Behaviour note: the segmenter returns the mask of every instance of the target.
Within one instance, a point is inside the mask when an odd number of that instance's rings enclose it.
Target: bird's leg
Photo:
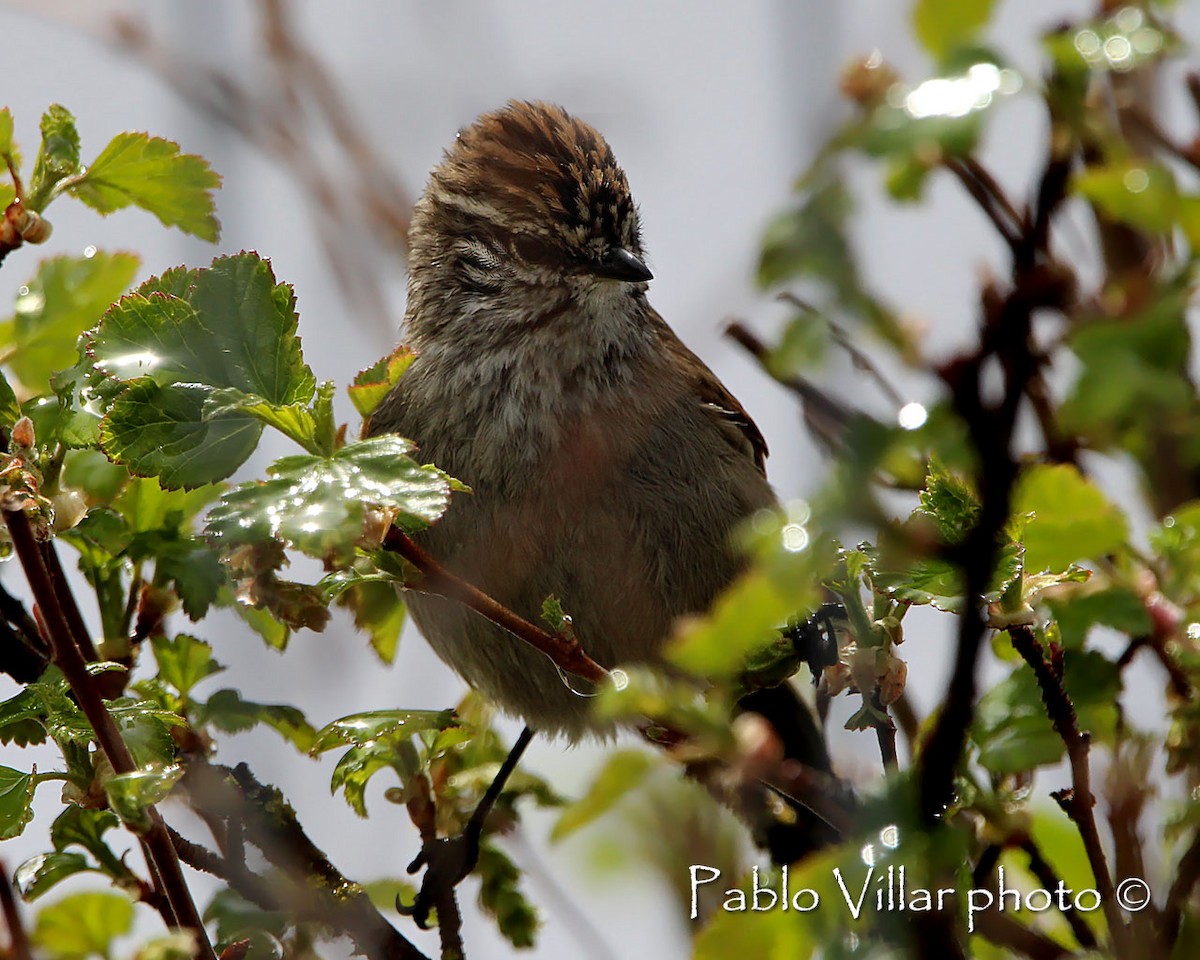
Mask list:
[[[411,906],[403,906],[397,897],[396,908],[403,915],[413,917],[420,928],[427,929],[429,912],[447,897],[453,897],[455,888],[474,868],[478,860],[483,825],[535,732],[526,725],[459,836],[448,838],[435,838],[425,843],[417,856],[407,868],[408,874],[416,873],[423,865],[426,869],[419,893]]]

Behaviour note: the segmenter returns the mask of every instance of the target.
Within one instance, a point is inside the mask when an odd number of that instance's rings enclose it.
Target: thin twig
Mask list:
[[[871,360],[869,356],[854,344],[849,335],[841,326],[788,290],[778,295],[779,300],[793,306],[797,309],[818,319],[827,327],[833,340],[849,357],[854,367],[870,376],[891,403],[898,409],[903,406],[905,402],[899,392],[890,382],[879,367]]]
[[[1026,837],[1021,844],[1021,848],[1028,857],[1030,871],[1039,881],[1044,889],[1055,890],[1060,889],[1061,879],[1053,868],[1044,858],[1032,838]],[[1083,917],[1074,907],[1073,903],[1067,903],[1062,912],[1079,945],[1085,949],[1093,949],[1098,946],[1094,933]]]
[[[771,370],[769,360],[770,351],[762,341],[740,321],[733,321],[726,326],[725,334],[757,360],[766,372],[800,399],[805,423],[809,430],[832,451],[838,452],[843,449],[847,432],[854,415],[851,411],[807,380],[795,375],[779,377]]]
[[[989,186],[989,180],[992,185],[996,183],[988,176],[982,180],[978,174],[978,164],[973,165],[958,157],[947,157],[942,165],[957,178],[988,218],[1010,249],[1015,250],[1020,243],[1021,219],[1001,192],[994,192]]]
[[[552,634],[528,621],[441,565],[409,537],[393,526],[385,537],[384,547],[402,556],[423,575],[418,582],[406,584],[407,588],[455,600],[474,610],[545,655],[560,669],[598,685],[608,682],[611,678],[610,672],[591,659],[574,636],[565,634]]]

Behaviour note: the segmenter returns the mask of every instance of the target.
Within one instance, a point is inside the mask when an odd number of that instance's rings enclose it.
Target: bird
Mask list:
[[[648,302],[650,280],[639,215],[626,176],[607,141],[592,126],[552,103],[513,101],[462,128],[432,173],[411,218],[405,334],[415,358],[366,423],[364,435],[400,434],[417,444],[421,457],[467,485],[471,492],[456,493],[443,517],[415,537],[438,562],[528,620],[539,621],[545,598],[555,596],[572,619],[574,634],[592,659],[606,667],[636,663],[660,664],[663,647],[680,617],[703,613],[746,566],[732,535],[749,518],[778,504],[766,475],[767,444],[748,412]],[[547,657],[450,598],[413,592],[407,599],[412,619],[439,657],[485,698],[537,731],[574,740],[610,732]],[[785,745],[822,771],[831,768],[824,741],[805,707],[787,686],[755,693],[751,706],[779,724]]]

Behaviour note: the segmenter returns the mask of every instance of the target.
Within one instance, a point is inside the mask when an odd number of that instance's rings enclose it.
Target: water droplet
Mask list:
[[[897,415],[897,422],[904,430],[914,430],[922,426],[927,421],[928,415],[926,408],[918,402],[911,402],[902,406]]]

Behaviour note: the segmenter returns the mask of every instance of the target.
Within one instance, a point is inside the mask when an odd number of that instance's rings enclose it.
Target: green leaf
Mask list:
[[[313,454],[332,453],[332,443],[327,448],[317,439],[318,425],[316,417],[305,403],[295,403],[284,405],[273,404],[256,395],[246,394],[239,390],[228,388],[214,392],[204,406],[204,418],[211,419],[235,413],[247,415],[279,431]]]
[[[47,892],[60,882],[70,876],[83,872],[96,870],[95,866],[82,854],[71,852],[52,852],[35,856],[21,863],[13,873],[13,883],[22,898],[28,902],[33,901]]]
[[[173,270],[148,282],[110,307],[89,345],[98,369],[121,381],[149,376],[162,385],[177,383],[199,384],[215,389],[230,387],[280,405],[311,401],[315,388],[315,376],[304,362],[296,332],[295,300],[291,285],[276,282],[269,262],[250,252],[215,259],[210,268],[192,271]]]
[[[191,524],[209,504],[217,500],[226,487],[221,484],[211,484],[188,490],[166,490],[154,479],[134,478],[125,488],[113,504],[113,508],[125,518],[134,533],[161,530],[169,530],[181,533],[191,532]]]
[[[480,844],[479,857],[474,873],[480,878],[479,906],[495,917],[500,932],[517,950],[532,947],[540,922],[536,910],[526,899],[518,886],[521,874],[509,858],[495,845],[485,841]]]
[[[1119,509],[1107,500],[1103,493],[1072,466],[1063,463],[1032,466],[1020,479],[1014,497],[1014,513],[1033,513],[1024,530],[1025,564],[1030,571],[1062,570],[1075,561],[1096,559],[1119,549],[1127,543],[1129,534],[1128,523]]]
[[[406,608],[393,582],[379,581],[364,581],[350,586],[339,598],[339,603],[349,608],[353,614],[355,626],[368,634],[370,645],[382,662],[389,665],[393,662],[397,651],[400,636],[406,617]]]
[[[1176,223],[1180,208],[1179,192],[1173,174],[1163,165],[1136,160],[1127,160],[1106,165],[1089,167],[1075,177],[1072,183],[1073,190],[1091,202],[1110,219],[1155,234],[1169,233]]]
[[[244,700],[238,691],[231,689],[223,689],[216,692],[203,704],[197,704],[197,723],[211,723],[219,729],[228,732],[243,732],[259,724],[265,724],[274,730],[300,750],[307,752],[313,746],[315,731],[298,708],[284,704],[265,704]]]
[[[38,914],[31,938],[34,944],[51,957],[61,960],[83,960],[90,957],[110,958],[112,941],[131,932],[134,918],[133,903],[123,894],[103,892],[85,892],[71,895],[43,908]]]
[[[1031,668],[1022,662],[1005,681],[987,692],[979,701],[972,735],[980,749],[978,762],[993,774],[1007,775],[1054,763],[1065,755],[1065,747],[1047,715],[1036,679]],[[1119,668],[1096,651],[1069,652],[1064,659],[1064,686],[1075,707],[1081,729],[1089,732],[1098,743],[1111,740],[1117,721],[1117,702],[1122,686]]]
[[[407,738],[425,731],[440,731],[458,725],[452,710],[380,710],[349,715],[334,721],[317,731],[311,746],[311,752],[315,755],[345,745],[363,746],[379,740],[400,736]]]
[[[89,343],[99,372],[129,385],[110,406],[100,430],[104,451],[139,474],[160,476],[165,487],[190,487],[224,478],[246,459],[261,434],[262,424],[246,413],[213,415],[207,403],[216,391],[231,389],[261,397],[267,403],[283,407],[312,401],[316,381],[302,356],[296,330],[294,299],[290,286],[276,283],[269,263],[248,252],[215,260],[208,270],[174,270],[152,280],[111,307]]]
[[[936,60],[941,61],[957,49],[971,43],[990,19],[995,0],[917,0],[913,8],[912,19],[914,34]]]
[[[151,642],[155,659],[159,669],[159,679],[174,687],[181,697],[186,699],[192,688],[203,679],[225,669],[213,659],[211,646],[207,643],[185,634],[181,634],[172,639],[162,636],[151,637]]]
[[[51,839],[56,851],[62,852],[72,845],[80,846],[92,854],[102,869],[114,878],[128,878],[131,870],[112,852],[102,835],[119,824],[119,818],[111,811],[86,808],[73,804],[68,804],[51,825]]]
[[[8,107],[0,108],[0,157],[13,154],[14,149],[13,136],[14,127],[12,114]]]
[[[42,721],[45,714],[44,704],[35,690],[25,688],[8,700],[0,703],[0,743],[12,743],[18,746],[23,746],[43,742],[47,735]]]
[[[205,923],[215,923],[218,943],[226,945],[236,940],[251,939],[251,946],[246,960],[278,960],[281,954],[277,940],[283,936],[292,922],[291,916],[285,911],[265,911],[246,900],[231,889],[226,888],[217,892],[203,913]]]
[[[164,799],[184,773],[184,767],[177,765],[167,766],[153,765],[123,774],[115,775],[105,782],[104,788],[112,810],[124,822],[133,826],[135,830],[144,829],[148,824],[146,808]]]
[[[365,418],[370,416],[399,380],[415,358],[415,352],[401,344],[391,353],[357,374],[352,384],[348,388],[348,394],[357,411]]]
[[[557,842],[610,810],[621,798],[641,784],[655,765],[652,758],[645,751],[623,750],[611,754],[592,783],[580,799],[563,810],[551,833],[551,840]]]
[[[366,818],[368,814],[365,802],[365,791],[370,780],[376,773],[389,768],[395,771],[401,784],[406,785],[419,768],[420,762],[415,749],[408,738],[387,740],[351,748],[338,761],[331,777],[331,794],[341,789],[345,800],[352,810],[360,817]]]
[[[10,428],[21,416],[21,410],[14,391],[6,378],[0,372],[0,426]]]
[[[267,609],[259,609],[238,601],[233,601],[230,605],[239,617],[273,649],[280,651],[285,649],[291,634],[291,628],[277,620]]]
[[[131,384],[113,403],[100,425],[100,445],[110,458],[125,465],[134,475],[157,478],[164,487],[189,489],[204,486],[228,477],[245,461],[257,446],[262,428],[260,423],[246,416],[231,416],[209,421],[203,417],[204,405],[211,391],[197,384],[161,386],[148,377]]]
[[[329,724],[317,733],[311,751],[314,755],[347,744],[352,746],[338,761],[331,778],[331,793],[342,789],[346,802],[360,817],[366,817],[365,790],[371,778],[381,770],[391,768],[404,786],[422,764],[412,742],[413,735],[429,731],[440,731],[456,725],[457,721],[451,711],[419,711],[385,710],[347,716]]]
[[[347,555],[363,534],[368,507],[373,506],[394,514],[394,522],[422,527],[439,518],[449,501],[449,482],[444,473],[431,466],[418,465],[409,455],[416,449],[406,439],[388,435],[348,444],[328,457],[300,455],[279,459],[268,469],[273,479],[243,484],[225,495],[208,516],[206,531],[223,549],[274,538],[291,545],[312,556]]]
[[[924,489],[919,494],[919,506],[916,512],[932,520],[941,540],[948,544],[959,544],[975,525],[980,511],[978,498],[965,476],[942,465],[938,459],[931,457]]]
[[[133,204],[152,213],[166,226],[175,226],[202,239],[216,242],[220,228],[216,215],[213,194],[222,181],[202,156],[181,153],[178,143],[143,133],[125,132],[115,136],[70,190],[75,196],[104,215]]]
[[[0,840],[19,836],[33,817],[32,804],[34,785],[32,775],[4,766],[0,766]]]
[[[42,117],[40,126],[42,138],[28,185],[24,204],[30,209],[40,213],[50,200],[53,189],[61,180],[76,173],[79,167],[79,138],[74,119],[70,112],[58,104],[53,104]]]
[[[7,352],[6,363],[29,392],[43,392],[53,373],[71,367],[78,355],[76,341],[79,335],[96,324],[109,306],[129,287],[139,267],[139,258],[133,254],[96,252],[90,257],[59,256],[41,261],[35,275],[20,288],[12,317],[0,323],[0,344]]]

